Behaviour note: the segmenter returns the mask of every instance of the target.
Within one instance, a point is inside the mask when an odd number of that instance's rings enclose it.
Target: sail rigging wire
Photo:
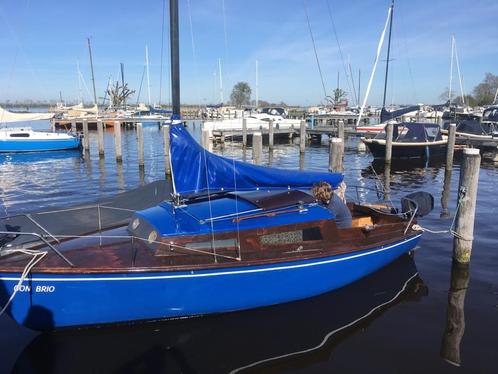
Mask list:
[[[146,67],[144,67],[141,79],[137,96],[136,104],[138,105],[139,104],[139,100],[141,95],[141,92],[145,75],[146,73]]]
[[[365,95],[358,117],[357,121],[356,126],[359,126],[369,95],[371,87],[381,52],[385,36],[386,31],[389,24],[392,9],[389,6],[387,17],[384,28],[382,32],[381,37],[378,44],[376,55],[373,68],[370,76]]]
[[[336,28],[331,9],[330,5],[329,0],[326,0],[327,8],[333,31],[338,48],[347,82],[349,91],[353,93],[355,101],[359,106],[358,96],[357,96],[355,87],[351,71],[350,71],[349,75],[347,69],[345,60],[341,45],[339,40]],[[349,70],[351,70],[351,66],[349,63]],[[351,81],[352,85],[353,88],[351,88]]]
[[[210,189],[208,170],[207,157],[207,152],[206,148],[203,148],[204,156],[205,171],[206,181],[207,192],[208,202],[209,213],[210,223],[211,235],[212,243],[211,243],[214,256],[215,260],[215,262],[217,262],[216,255],[216,246],[215,241],[214,226],[212,210],[211,196]]]
[[[198,71],[198,67],[196,49],[194,34],[192,17],[191,6],[190,0],[187,0],[187,6],[189,21],[191,41],[192,52],[194,68],[194,77],[196,89],[197,102],[200,108],[200,89],[199,85],[200,85],[198,77],[199,76]]]
[[[317,52],[314,37],[312,31],[309,17],[307,9],[307,5],[306,0],[303,0],[303,6],[311,39],[313,47],[315,57],[321,81],[322,86],[324,93],[324,98],[328,97],[327,96],[327,91],[325,85],[324,79]]]

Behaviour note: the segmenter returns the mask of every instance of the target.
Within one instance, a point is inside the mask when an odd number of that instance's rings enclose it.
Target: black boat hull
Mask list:
[[[393,142],[392,151],[392,158],[403,159],[432,159],[444,157],[446,152],[447,143],[439,143],[423,145],[416,144],[414,145],[409,145],[406,143],[399,145]],[[371,141],[364,141],[369,150],[372,154],[374,158],[385,158],[385,144],[382,142],[377,142],[373,140]]]

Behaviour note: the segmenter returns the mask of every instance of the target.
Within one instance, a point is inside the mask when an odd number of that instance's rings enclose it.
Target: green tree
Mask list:
[[[240,106],[244,105],[250,104],[250,99],[252,90],[247,82],[238,82],[233,88],[230,98],[233,105],[237,107],[242,107]]]
[[[498,88],[498,76],[494,75],[490,73],[486,73],[484,78],[482,82],[473,89],[473,95],[477,101],[477,105],[488,105],[493,104],[494,97]]]

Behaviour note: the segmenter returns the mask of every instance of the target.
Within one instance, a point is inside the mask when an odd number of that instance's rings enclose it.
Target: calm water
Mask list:
[[[425,234],[414,257],[406,256],[378,273],[341,290],[300,302],[251,311],[183,320],[48,334],[34,333],[18,326],[5,316],[0,317],[0,372],[122,372],[221,373],[239,369],[243,372],[289,372],[298,373],[339,371],[344,372],[498,372],[498,243],[495,225],[498,205],[495,189],[498,184],[498,168],[484,161],[481,169],[472,260],[469,279],[465,273],[454,273],[454,279],[464,284],[469,281],[468,289],[458,289],[450,295],[465,300],[464,323],[455,323],[451,331],[464,335],[461,341],[448,339],[446,332],[448,300],[450,286],[452,241],[449,235]],[[97,157],[96,133],[90,133],[91,153],[87,159],[77,152],[36,155],[0,156],[0,215],[78,204],[114,194],[163,177],[164,171],[161,134],[157,126],[145,127],[145,173],[140,175],[137,163],[135,131],[131,130],[123,132],[123,165],[117,169],[114,157],[112,130],[105,133],[106,153],[104,160]],[[403,194],[420,190],[431,192],[435,196],[436,206],[432,213],[420,220],[421,224],[434,230],[445,230],[451,225],[451,219],[440,219],[444,168],[437,164],[401,170],[394,164],[391,179],[393,193]],[[297,144],[278,144],[272,154],[264,153],[264,162],[283,168],[298,168],[300,164],[309,170],[326,170],[328,163],[328,147],[324,144],[308,147],[304,160],[300,160]],[[375,186],[375,176],[370,167],[371,155],[357,150],[358,140],[350,139],[346,145],[346,180],[348,185]],[[215,152],[241,159],[252,157],[250,148],[244,156],[240,144],[227,144],[224,149],[214,148]],[[452,180],[450,210],[454,212],[459,169],[456,162]],[[462,362],[459,368],[443,360],[441,351],[445,357]],[[190,128],[198,138],[199,126]],[[47,122],[32,127],[48,128]],[[382,178],[382,168],[376,169]]]

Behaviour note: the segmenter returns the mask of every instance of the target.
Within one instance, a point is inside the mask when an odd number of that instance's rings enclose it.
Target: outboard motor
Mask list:
[[[422,217],[428,214],[433,210],[434,206],[434,198],[431,194],[426,192],[420,191],[407,195],[401,199],[401,203],[402,213],[407,213],[411,211],[416,211],[416,217]]]

